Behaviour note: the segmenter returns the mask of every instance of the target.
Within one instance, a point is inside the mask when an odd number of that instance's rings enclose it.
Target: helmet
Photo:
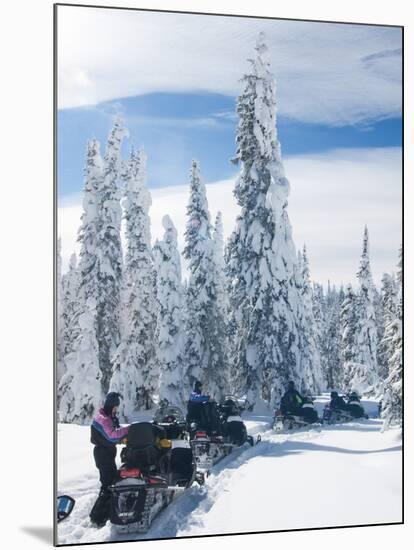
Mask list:
[[[105,414],[109,415],[113,414],[112,413],[113,408],[119,406],[120,404],[120,398],[122,397],[120,393],[114,392],[109,392],[106,397],[104,405],[104,410]]]
[[[338,392],[334,391],[332,391],[330,395],[331,399],[334,398],[338,397]]]
[[[199,381],[198,381],[195,383],[194,390],[197,392],[201,393],[202,389],[202,383]]]
[[[288,385],[288,389],[291,390],[291,389],[295,389],[295,383],[293,381],[289,381]]]

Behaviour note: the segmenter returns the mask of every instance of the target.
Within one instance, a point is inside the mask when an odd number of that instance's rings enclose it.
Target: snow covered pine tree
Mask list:
[[[302,375],[302,392],[320,393],[325,387],[324,379],[321,364],[317,338],[317,328],[313,312],[313,291],[311,283],[308,256],[307,257],[306,245],[304,245],[302,254],[298,253],[299,261],[299,265],[301,270],[300,277],[300,288],[303,304],[300,337],[301,344],[300,367]]]
[[[294,280],[294,267],[297,261],[287,209],[287,201],[290,187],[284,173],[276,130],[276,107],[275,82],[270,70],[267,47],[261,32],[255,48],[255,58],[251,61],[251,71],[243,77],[244,90],[238,99],[237,110],[240,119],[236,138],[237,150],[234,161],[242,166],[235,186],[234,193],[241,210],[226,250],[227,269],[232,316],[231,325],[237,327],[233,337],[232,370],[236,390],[245,395],[252,407],[260,402],[276,405],[288,380],[292,379],[300,386],[298,335],[299,321],[296,314],[301,298]]]
[[[160,374],[159,383],[159,401],[172,405],[182,407],[187,398],[184,388],[183,381],[186,370],[184,362],[185,333],[184,318],[185,299],[182,281],[180,256],[177,246],[177,232],[170,217],[166,214],[162,221],[165,232],[162,240],[157,240],[154,250],[157,278],[157,326],[156,333],[158,369]]]
[[[94,412],[90,404],[95,402],[93,394],[87,393],[96,390],[98,400],[101,395],[101,373],[99,367],[98,346],[96,338],[97,325],[96,306],[98,299],[98,269],[96,243],[97,236],[98,194],[102,178],[102,161],[99,151],[99,143],[95,140],[90,140],[87,145],[83,201],[83,211],[78,239],[80,247],[78,306],[72,308],[78,317],[76,323],[79,329],[75,339],[65,345],[69,353],[68,360],[65,364],[68,369],[60,381],[58,388],[59,404],[61,421],[86,423],[85,411],[89,413],[91,420]],[[79,388],[79,378],[84,374],[85,370],[94,374],[98,383],[93,382],[85,395],[86,401],[84,405],[79,401],[80,395],[74,398]],[[83,319],[83,325],[87,327],[87,334],[82,336],[79,317],[88,310],[87,302],[93,305],[93,313],[92,318]]]
[[[60,420],[63,422],[83,424],[89,424],[94,415],[102,404],[101,375],[98,360],[98,344],[96,336],[96,304],[94,298],[90,297],[86,302],[83,310],[78,317],[79,334],[74,344],[74,351],[68,354],[65,360],[67,369],[61,380],[59,387],[60,401]]]
[[[355,390],[362,394],[368,392],[372,393],[376,388],[378,384],[377,345],[377,331],[374,300],[373,282],[371,272],[369,254],[369,240],[367,227],[364,228],[363,245],[360,266],[357,275],[360,285],[360,289],[357,298],[357,330],[356,347],[357,353],[356,360],[351,367],[351,371],[349,376],[350,384],[349,389]]]
[[[120,202],[121,194],[119,183],[121,141],[127,132],[116,119],[108,138],[101,177],[97,197],[97,214],[96,257],[98,273],[97,298],[97,337],[99,348],[99,365],[102,372],[102,387],[104,394],[108,391],[112,373],[113,357],[120,342],[119,325],[120,294],[122,275],[121,220],[122,214]]]
[[[187,212],[188,219],[185,234],[184,257],[188,260],[190,273],[187,290],[187,319],[186,360],[188,367],[186,380],[191,388],[197,379],[204,383],[204,390],[209,392],[211,396],[220,400],[226,391],[225,338],[225,332],[220,323],[220,309],[218,305],[218,288],[215,280],[214,253],[214,245],[211,234],[212,231],[205,186],[201,179],[199,166],[197,162],[193,160],[190,176],[190,196]]]
[[[123,305],[122,340],[114,359],[114,369],[110,387],[111,391],[117,391],[123,395],[121,414],[127,419],[135,409],[150,408],[154,400],[154,395],[158,388],[158,374],[156,369],[154,344],[156,316],[154,260],[152,255],[149,212],[151,196],[146,186],[146,154],[142,151],[135,153],[133,149],[123,175],[126,186],[124,205],[125,211],[127,248],[123,280]]]
[[[386,326],[384,339],[392,351],[389,358],[389,373],[384,385],[384,392],[381,415],[384,420],[384,429],[394,426],[402,427],[403,418],[403,333],[403,269],[402,248],[400,248],[400,252],[397,275],[398,287],[398,302],[395,316],[389,322]]]

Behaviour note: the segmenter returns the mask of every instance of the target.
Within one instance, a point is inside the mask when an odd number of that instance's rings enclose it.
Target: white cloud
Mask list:
[[[393,271],[397,260],[397,251],[401,241],[402,200],[401,195],[401,150],[397,148],[376,149],[339,150],[319,155],[292,156],[285,159],[286,172],[291,184],[291,195],[289,201],[289,213],[296,245],[300,247],[306,242],[311,264],[312,277],[316,280],[326,283],[328,279],[335,283],[354,281],[359,262],[363,228],[366,223],[370,231],[372,267],[375,279],[378,284],[384,271]],[[152,233],[153,238],[161,238],[163,233],[161,221],[164,214],[169,213],[178,229],[180,246],[182,250],[188,192],[188,185],[151,190],[153,202],[151,209]],[[77,250],[76,236],[81,212],[81,199],[79,195],[64,201],[59,209],[58,218],[58,231],[61,237],[64,269],[73,250]],[[232,193],[234,180],[226,180],[207,184],[207,193],[212,217],[221,209],[223,213],[225,236],[229,236],[234,226],[234,222],[239,210]]]
[[[275,20],[144,12],[60,6],[58,14],[59,108],[80,106],[113,99],[159,91],[206,91],[237,95],[240,89],[240,78],[247,66],[246,58],[251,57],[257,33],[262,29],[267,33],[273,69],[277,76],[280,113],[301,121],[334,124],[345,124],[398,115],[401,109],[401,32],[398,28]]]

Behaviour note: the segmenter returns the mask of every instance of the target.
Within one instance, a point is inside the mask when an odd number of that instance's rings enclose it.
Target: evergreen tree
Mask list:
[[[185,400],[183,381],[185,373],[184,356],[185,333],[184,320],[184,291],[182,283],[180,256],[177,246],[177,232],[169,216],[164,216],[162,221],[165,232],[162,241],[157,241],[154,247],[154,253],[157,276],[157,320],[156,339],[157,359],[160,376],[159,389],[159,401],[182,407]]]
[[[146,186],[146,156],[142,151],[137,153],[132,151],[124,173],[126,194],[124,202],[126,225],[126,237],[127,247],[123,283],[123,308],[124,316],[122,340],[114,359],[114,370],[111,382],[111,390],[120,392],[124,397],[121,412],[125,418],[129,418],[135,409],[150,408],[154,401],[154,396],[158,389],[158,373],[156,369],[154,344],[156,316],[154,260],[152,255],[149,210],[151,203],[151,196]]]
[[[79,303],[80,274],[77,265],[77,257],[75,253],[73,253],[70,258],[68,271],[64,275],[62,279],[63,321],[63,340],[64,344],[63,351],[64,356],[73,351],[75,342],[79,333],[78,318],[80,305]]]
[[[119,326],[120,304],[120,297],[122,273],[121,220],[122,214],[120,202],[121,194],[119,183],[119,176],[121,160],[120,155],[121,144],[125,131],[117,119],[109,135],[104,159],[102,175],[97,196],[96,251],[96,260],[98,264],[97,307],[97,337],[99,348],[99,365],[102,372],[102,389],[105,394],[108,390],[112,374],[113,358],[120,342]]]
[[[287,209],[287,200],[289,193],[289,183],[284,174],[279,143],[276,132],[276,108],[275,83],[271,72],[264,37],[261,32],[257,42],[250,72],[244,76],[244,90],[238,98],[237,109],[239,120],[236,140],[237,150],[234,162],[240,164],[240,173],[235,186],[234,193],[241,211],[226,250],[227,268],[232,315],[231,325],[237,327],[232,354],[233,372],[236,390],[246,395],[252,406],[261,401],[274,404],[278,401],[289,378],[300,384],[297,307],[300,297],[294,278],[296,256]]]
[[[341,337],[340,346],[340,355],[343,367],[343,379],[337,387],[342,387],[348,391],[353,389],[354,366],[358,356],[357,345],[357,330],[358,326],[357,307],[357,298],[350,284],[346,286],[345,296],[341,304],[340,321],[340,333]]]
[[[300,337],[301,341],[301,361],[300,365],[303,378],[302,386],[304,390],[314,393],[320,393],[324,387],[323,375],[322,370],[319,351],[317,344],[317,329],[313,311],[313,295],[310,277],[309,263],[305,244],[302,255],[300,256],[301,276],[301,294],[303,305],[303,310]]]
[[[384,420],[384,429],[394,426],[402,427],[403,418],[403,324],[402,320],[403,316],[403,269],[402,246],[399,252],[399,259],[397,272],[398,294],[396,311],[394,317],[390,316],[388,324],[386,326],[384,338],[391,352],[388,361],[388,375],[384,385],[384,394],[382,402],[382,410],[381,415]]]
[[[213,233],[213,258],[214,274],[213,278],[215,287],[216,311],[217,320],[215,328],[216,330],[216,337],[219,349],[222,350],[223,358],[222,386],[229,392],[231,384],[230,375],[230,369],[228,351],[228,340],[229,332],[227,320],[230,306],[227,294],[224,255],[224,244],[222,215],[219,210],[216,216]]]
[[[380,327],[378,330],[378,338],[379,342],[378,349],[378,364],[380,380],[384,381],[387,377],[389,373],[389,365],[390,359],[393,354],[393,348],[390,339],[385,337],[385,332],[386,328],[396,317],[398,302],[398,292],[397,283],[394,276],[384,272],[382,279],[382,283],[380,300],[381,308]]]
[[[83,198],[83,213],[81,219],[81,226],[79,230],[78,239],[80,246],[79,266],[80,276],[80,290],[81,298],[84,302],[91,296],[98,302],[98,257],[97,250],[98,212],[98,195],[103,176],[103,162],[100,153],[100,146],[98,140],[90,140],[87,145],[87,149]]]
[[[186,360],[188,365],[187,382],[192,387],[196,380],[203,381],[205,390],[218,400],[224,395],[226,383],[225,376],[226,368],[224,330],[220,323],[220,311],[218,307],[218,289],[215,279],[214,246],[205,186],[201,179],[199,166],[197,162],[193,161],[190,176],[190,196],[187,212],[188,219],[185,234],[184,257],[188,260],[190,274],[187,291],[187,318],[188,322],[186,346]]]
[[[91,404],[96,403],[95,398],[100,399],[101,395],[101,374],[99,366],[97,331],[98,324],[96,306],[99,297],[98,290],[99,280],[98,273],[97,232],[98,210],[98,194],[102,179],[102,161],[99,151],[99,143],[95,140],[90,140],[87,145],[86,164],[84,174],[83,212],[78,237],[80,244],[80,260],[76,277],[67,277],[65,286],[71,289],[69,293],[71,305],[67,306],[72,313],[65,316],[67,320],[65,349],[66,353],[65,362],[66,371],[60,380],[58,388],[58,395],[61,417],[63,421],[84,423],[91,412]],[[80,389],[83,376],[87,376],[91,386],[86,390],[90,392],[97,390],[95,397],[92,393],[85,394]],[[79,282],[78,303],[75,307],[75,290]],[[82,322],[86,329],[85,335],[82,331]],[[87,302],[91,305],[92,311],[88,311]]]
[[[341,294],[336,291],[335,286],[331,287],[329,280],[325,300],[325,319],[323,339],[323,348],[321,353],[324,359],[324,368],[325,378],[327,382],[327,388],[336,388],[341,387],[343,373],[340,358],[340,332],[339,328],[340,316],[340,309],[342,298]]]
[[[90,297],[83,306],[83,310],[78,317],[79,333],[74,343],[74,349],[65,358],[67,369],[60,382],[58,391],[61,397],[59,407],[60,420],[64,422],[82,424],[89,424],[99,408],[102,401],[101,376],[98,359],[98,344],[96,336],[96,304],[94,298]]]
[[[316,343],[317,349],[319,353],[323,380],[322,387],[326,388],[328,387],[332,387],[328,382],[328,378],[327,357],[325,352],[326,346],[326,336],[327,332],[326,319],[326,307],[323,286],[318,283],[313,283],[312,306],[313,311]]]
[[[357,301],[358,329],[357,327],[357,349],[358,355],[353,368],[352,379],[352,389],[359,391],[361,393],[374,390],[378,382],[377,347],[377,325],[375,314],[373,282],[370,267],[368,230],[366,226],[364,230],[363,245],[360,266],[357,275],[360,284],[360,288]]]
[[[62,283],[62,268],[61,245],[61,240],[59,237],[57,244],[57,260],[56,283],[56,290],[57,294],[56,307],[57,322],[56,329],[56,355],[57,369],[56,374],[57,378],[57,382],[59,382],[65,371],[64,360],[64,338],[63,331],[64,323],[63,319],[64,313]]]

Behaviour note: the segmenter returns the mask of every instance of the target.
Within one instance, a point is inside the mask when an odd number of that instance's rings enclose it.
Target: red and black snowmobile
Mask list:
[[[128,434],[127,443],[121,454],[122,465],[118,471],[119,479],[110,488],[110,521],[119,533],[143,533],[147,532],[155,516],[195,482],[201,485],[204,483],[204,474],[197,471],[192,449],[182,447],[174,448],[173,442],[164,438],[165,432],[159,427],[147,422],[131,424]]]

